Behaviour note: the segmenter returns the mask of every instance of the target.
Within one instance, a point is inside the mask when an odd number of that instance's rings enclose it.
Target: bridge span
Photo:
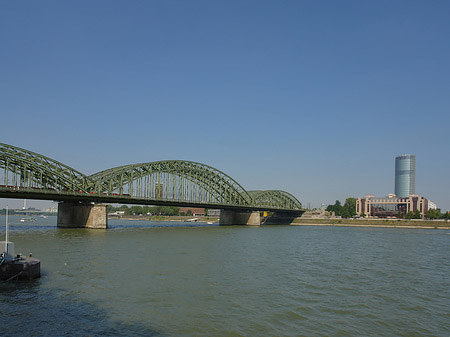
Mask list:
[[[290,193],[280,190],[248,191],[232,178],[224,173],[208,165],[189,161],[172,160],[126,165],[109,169],[90,175],[86,175],[57,161],[31,151],[6,144],[0,143],[0,198],[9,198],[51,200],[58,201],[58,227],[78,227],[107,228],[106,206],[102,203],[110,203],[196,207],[221,209],[220,224],[237,224],[260,225],[259,211],[273,212],[275,216],[291,218],[301,215],[303,212],[301,203]]]

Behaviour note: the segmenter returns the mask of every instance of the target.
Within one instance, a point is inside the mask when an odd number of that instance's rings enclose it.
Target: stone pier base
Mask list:
[[[220,225],[243,225],[256,226],[260,226],[261,222],[260,221],[260,211],[247,212],[243,211],[221,210],[220,221]]]
[[[104,229],[108,228],[107,219],[106,205],[90,203],[83,203],[61,202],[58,205],[57,227],[62,228],[83,228]]]

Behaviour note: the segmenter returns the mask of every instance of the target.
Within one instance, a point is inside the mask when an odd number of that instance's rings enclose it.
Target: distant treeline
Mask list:
[[[165,215],[167,216],[186,215],[190,216],[192,213],[189,209],[186,213],[180,213],[180,207],[162,206],[156,206],[152,207],[148,206],[134,206],[128,207],[127,205],[123,205],[119,207],[114,207],[110,205],[107,205],[107,213],[113,213],[118,211],[120,212],[124,211],[124,215]]]

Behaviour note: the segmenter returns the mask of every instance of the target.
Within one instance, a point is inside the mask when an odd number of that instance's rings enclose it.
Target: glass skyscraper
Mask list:
[[[415,194],[415,176],[416,160],[415,155],[400,155],[395,158],[395,192],[396,196],[402,198],[407,197],[411,194]]]

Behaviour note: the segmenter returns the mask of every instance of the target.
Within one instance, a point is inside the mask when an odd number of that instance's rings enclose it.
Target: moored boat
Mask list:
[[[29,257],[22,257],[22,254],[15,255],[14,243],[9,241],[8,234],[8,207],[6,208],[5,231],[5,241],[0,241],[0,280],[7,281],[18,279],[31,279],[40,277],[40,260],[33,258],[31,253]]]
[[[31,217],[24,217],[20,219],[20,222],[35,222],[36,220],[35,218],[30,216]]]

